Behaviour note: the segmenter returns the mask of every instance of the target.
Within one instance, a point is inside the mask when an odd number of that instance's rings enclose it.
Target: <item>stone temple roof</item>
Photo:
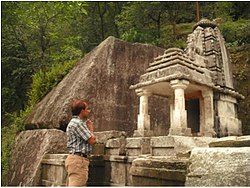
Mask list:
[[[214,29],[216,26],[217,28],[217,26],[216,22],[208,20],[209,19],[202,19],[194,25],[192,29],[193,31],[199,26],[203,28],[205,28],[210,27]]]
[[[139,83],[131,87],[133,89],[153,84],[159,82],[169,81],[173,79],[184,79],[191,80],[194,82],[201,83],[208,86],[212,87],[213,85],[212,80],[207,69],[206,70],[203,64],[198,64],[195,59],[187,55],[182,49],[176,48],[171,48],[166,50],[163,55],[156,57],[153,62],[149,64],[149,66],[146,71],[146,73],[141,76]]]
[[[162,83],[166,84],[175,79],[184,79],[190,81],[193,85],[209,87],[219,92],[225,93],[243,99],[244,97],[234,90],[231,63],[231,58],[226,48],[224,39],[215,22],[205,19],[203,19],[193,26],[193,32],[187,36],[187,46],[184,50],[177,48],[171,48],[166,50],[163,55],[156,57],[153,62],[149,63],[149,66],[144,74],[140,76],[139,83],[131,86],[130,89],[137,89],[150,86],[155,85],[154,88],[161,87],[161,84],[156,86],[157,83]]]

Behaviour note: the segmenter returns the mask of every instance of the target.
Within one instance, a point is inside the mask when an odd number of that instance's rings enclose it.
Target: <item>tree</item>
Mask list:
[[[79,12],[75,11],[78,10],[86,14],[83,7],[86,3],[72,2],[17,2],[2,2],[2,16],[1,20],[2,32],[2,57],[1,61],[2,67],[2,96],[3,100],[2,111],[3,118],[5,113],[9,113],[17,111],[24,108],[27,103],[27,92],[31,84],[33,74],[40,70],[44,70],[56,63],[71,59],[79,58],[82,54],[80,50],[77,47],[75,40],[76,37],[72,39],[72,30],[69,25],[72,21],[73,16]]]
[[[2,67],[1,71],[2,89],[2,125],[4,125],[4,116],[5,112],[12,112],[24,108],[27,99],[26,94],[26,89],[31,82],[30,75],[32,75],[32,66],[28,56],[28,48],[26,43],[24,39],[19,34],[22,27],[21,25],[17,30],[16,26],[19,20],[18,13],[18,2],[6,2],[2,4],[2,35],[1,48],[2,54],[1,63]]]
[[[158,40],[161,34],[160,33],[161,24],[163,11],[161,7],[161,3],[159,2],[130,2],[126,3],[122,10],[121,14],[117,15],[116,18],[116,22],[119,28],[119,32],[122,39],[127,40],[133,42],[140,42],[157,43]]]

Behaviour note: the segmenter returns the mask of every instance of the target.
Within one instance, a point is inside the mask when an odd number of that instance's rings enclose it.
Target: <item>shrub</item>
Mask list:
[[[250,32],[249,34],[250,26],[250,20],[240,20],[233,22],[234,21],[229,21],[222,23],[219,27],[225,39],[228,44],[226,45],[229,47],[236,47],[242,45],[248,44],[250,41]]]
[[[45,71],[47,72],[41,70],[34,74],[32,80],[32,85],[31,89],[28,93],[29,100],[28,103],[29,106],[33,106],[38,102],[54,87],[55,87],[72,68],[75,64],[78,61],[74,60],[70,60],[72,61],[67,61],[61,64],[62,63],[58,63],[52,66],[49,71]]]

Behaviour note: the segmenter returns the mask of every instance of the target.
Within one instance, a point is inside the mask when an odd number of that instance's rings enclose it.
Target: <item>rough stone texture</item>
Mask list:
[[[140,113],[138,116],[138,125],[134,135],[149,136],[151,124],[147,101],[148,96],[155,95],[170,98],[169,104],[170,108],[170,124],[169,135],[190,136],[194,135],[215,137],[217,135],[221,137],[226,136],[234,136],[242,135],[241,122],[238,118],[237,111],[238,99],[244,99],[244,96],[238,93],[233,86],[233,80],[231,63],[231,59],[226,47],[224,39],[220,31],[215,22],[206,19],[202,19],[195,25],[192,33],[188,35],[187,42],[187,46],[184,50],[176,48],[167,49],[163,54],[157,57],[151,62],[145,72],[140,77],[139,82],[129,88],[134,89],[140,97]],[[194,113],[190,113],[191,108],[185,108],[185,101],[194,102],[196,99],[199,103],[194,109]],[[197,126],[190,125],[190,119],[192,119],[191,123],[197,124]]]
[[[215,141],[212,141],[210,144],[209,142],[209,147],[250,147],[250,135],[245,135],[247,136],[232,136],[220,138]]]
[[[105,154],[108,155],[126,155],[125,147],[126,143],[126,139],[123,137],[119,138],[116,138],[108,140],[105,146],[106,149]]]
[[[126,155],[129,156],[137,156],[141,155],[150,154],[150,142],[151,138],[149,137],[140,137],[138,138],[127,138],[126,141]]]
[[[41,173],[40,166],[43,158],[45,154],[50,153],[67,153],[66,142],[66,135],[63,131],[51,129],[52,130],[47,130],[43,129],[43,130],[22,131],[16,138],[14,144],[12,152],[10,167],[9,175],[9,179],[8,186],[34,186],[41,185],[40,179]]]
[[[117,131],[111,130],[113,131],[105,131],[99,132],[95,132],[95,134],[97,138],[97,143],[101,143],[106,144],[109,139],[124,137],[126,137],[126,132],[122,131]]]
[[[126,184],[127,169],[126,166],[127,157],[121,156],[112,156],[114,157],[110,157],[110,160],[109,158],[111,169],[111,173],[110,184],[114,186],[125,186]]]
[[[68,154],[46,154],[43,159],[42,162],[41,166],[42,170],[41,177],[41,185],[44,186],[66,186],[66,182],[67,174],[65,167],[65,159],[67,158]]]
[[[196,137],[176,136],[160,136],[158,137],[152,137],[151,140],[150,144],[151,148],[151,154],[154,156],[176,156],[174,155],[181,156],[188,155],[188,154],[193,148],[198,147],[209,147],[209,143],[218,139],[214,138],[208,137]]]
[[[211,186],[215,187],[222,186],[250,186],[250,147],[246,147],[234,148],[227,147],[225,148],[196,148],[192,150],[189,164],[187,177],[185,185],[190,187],[195,186]]]
[[[179,186],[184,185],[186,176],[186,166],[187,160],[185,159],[178,159],[174,157],[171,158],[167,157],[148,157],[144,158],[138,158],[134,160],[130,169],[130,175],[132,175],[132,185],[135,186]]]
[[[131,137],[136,126],[136,122],[138,111],[138,105],[139,99],[134,91],[129,89],[130,85],[138,82],[140,76],[146,69],[149,63],[156,57],[164,52],[164,49],[149,45],[145,45],[137,43],[133,44],[119,40],[113,37],[109,37],[84,57],[70,72],[56,87],[39,102],[25,122],[27,130],[41,127],[48,128],[58,128],[64,131],[71,117],[70,104],[73,98],[78,98],[90,101],[92,111],[90,119],[94,121],[95,131],[106,131],[111,130],[126,131]],[[151,97],[150,103],[154,103],[155,107],[151,112],[151,117],[152,125],[158,125],[155,130],[159,133],[165,133],[168,120],[168,117],[161,114],[167,114],[168,108],[165,104],[168,99],[164,98]]]

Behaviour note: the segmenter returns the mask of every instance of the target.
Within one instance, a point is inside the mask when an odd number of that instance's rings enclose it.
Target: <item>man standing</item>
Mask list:
[[[89,161],[88,156],[92,150],[92,146],[96,142],[96,138],[94,134],[94,127],[92,121],[88,119],[90,111],[89,107],[87,103],[81,100],[75,99],[72,103],[71,109],[72,113],[72,118],[67,127],[66,134],[67,132],[67,146],[69,154],[65,162],[65,166],[68,174],[67,181],[67,186],[85,186],[88,179]]]

